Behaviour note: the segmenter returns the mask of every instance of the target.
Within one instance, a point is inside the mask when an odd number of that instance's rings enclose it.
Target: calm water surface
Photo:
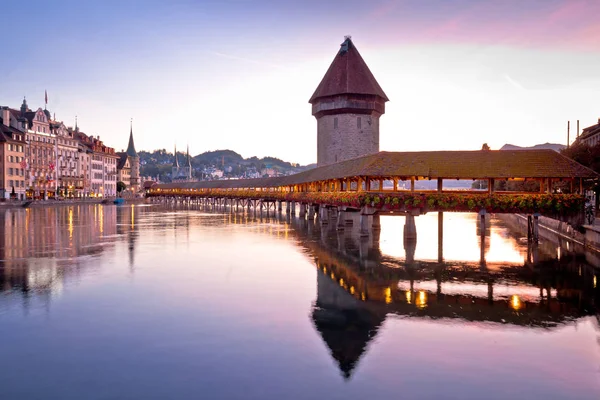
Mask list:
[[[356,224],[340,232],[332,222],[323,226],[272,214],[261,216],[204,210],[198,207],[170,208],[155,205],[123,206],[80,205],[0,211],[0,395],[2,399],[344,399],[361,398],[476,399],[600,399],[600,318],[596,307],[600,302],[595,255],[585,254],[577,245],[548,236],[537,246],[531,246],[512,222],[495,218],[482,228],[473,214],[433,214],[416,217],[417,240],[403,235],[406,218],[399,216],[381,217],[381,230],[364,239],[358,236]]]

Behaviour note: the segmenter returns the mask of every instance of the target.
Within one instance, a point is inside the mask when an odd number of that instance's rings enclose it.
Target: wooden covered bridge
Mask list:
[[[312,169],[288,176],[252,179],[222,180],[160,184],[151,188],[147,195],[156,201],[201,202],[223,207],[268,210],[272,208],[281,211],[285,201],[287,212],[294,214],[298,203],[301,217],[314,218],[317,213],[323,222],[328,220],[331,212],[337,217],[340,228],[344,225],[344,212],[361,212],[361,231],[369,230],[367,216],[388,213],[406,213],[414,216],[431,211],[479,212],[482,217],[487,213],[520,213],[549,216],[562,219],[583,217],[584,186],[600,177],[594,171],[552,150],[482,151],[382,152]],[[469,180],[486,182],[486,190],[460,190],[444,188],[444,180]],[[495,182],[535,182],[536,192],[497,190]],[[437,180],[437,190],[418,190],[414,182]]]

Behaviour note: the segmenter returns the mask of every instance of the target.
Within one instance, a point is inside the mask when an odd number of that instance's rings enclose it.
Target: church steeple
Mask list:
[[[132,128],[132,121],[131,119],[130,126],[130,134],[128,146],[126,153],[129,157],[138,157],[138,155],[135,149],[133,137]]]
[[[27,104],[25,96],[24,97],[20,110],[23,117],[26,112],[30,111]]]
[[[174,167],[178,169],[179,169],[180,166],[179,165],[177,154],[176,146],[175,144],[174,153]]]

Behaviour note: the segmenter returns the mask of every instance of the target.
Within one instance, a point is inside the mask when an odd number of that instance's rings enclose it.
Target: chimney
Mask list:
[[[8,108],[9,107],[2,107],[2,114],[3,124],[6,126],[10,126],[10,112]]]

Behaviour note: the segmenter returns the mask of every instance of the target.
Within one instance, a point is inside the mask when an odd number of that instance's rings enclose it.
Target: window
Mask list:
[[[336,117],[334,117],[334,129],[337,129],[338,127],[338,118]]]

